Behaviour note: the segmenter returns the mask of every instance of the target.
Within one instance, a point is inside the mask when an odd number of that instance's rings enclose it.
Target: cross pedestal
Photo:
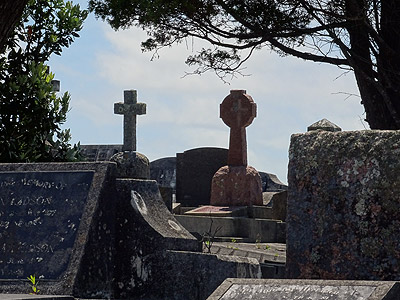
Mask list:
[[[124,129],[123,127],[124,134],[123,151],[136,151],[136,122],[137,124],[136,116],[146,114],[146,103],[137,103],[137,90],[125,90],[124,93],[124,102],[119,102],[114,104],[114,114],[120,114],[124,116]]]
[[[251,97],[247,95],[245,90],[232,90],[228,96],[223,101],[220,106],[220,116],[226,125],[230,127],[230,136],[228,158],[228,165],[221,168],[214,174],[212,181],[210,204],[216,206],[237,206],[262,205],[262,192],[261,177],[255,168],[247,165],[247,156],[246,127],[250,125],[256,116],[256,105]]]

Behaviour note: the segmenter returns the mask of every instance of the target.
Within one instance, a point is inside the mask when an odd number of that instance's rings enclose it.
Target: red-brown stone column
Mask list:
[[[232,90],[228,96],[223,101],[220,106],[220,116],[226,125],[230,127],[230,136],[228,160],[228,166],[221,167],[215,174],[212,181],[211,197],[210,201],[211,205],[222,206],[235,206],[262,205],[262,191],[261,178],[257,171],[252,167],[247,165],[247,154],[246,127],[250,125],[256,116],[256,105],[251,97],[247,95],[245,90]]]
[[[256,105],[250,95],[246,95],[246,90],[232,90],[230,94],[223,101],[220,106],[220,116],[226,125],[231,128],[230,131],[230,138],[228,160],[228,165],[233,166],[247,166],[247,156],[246,127],[250,125],[256,116]]]

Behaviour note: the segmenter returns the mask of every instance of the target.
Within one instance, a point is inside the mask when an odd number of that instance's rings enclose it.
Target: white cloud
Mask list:
[[[346,96],[337,92],[358,93],[352,75],[347,75],[335,80],[342,72],[333,66],[315,64],[290,57],[282,58],[266,50],[257,52],[247,63],[247,69],[243,72],[253,75],[246,77],[236,77],[229,85],[225,84],[212,73],[182,78],[185,72],[193,71],[184,64],[186,57],[192,53],[193,49],[182,44],[161,50],[159,59],[150,61],[152,53],[141,53],[140,44],[146,37],[142,30],[136,29],[115,32],[105,24],[98,22],[96,31],[104,33],[94,45],[81,44],[88,59],[84,57],[79,61],[80,67],[85,76],[77,76],[68,68],[68,61],[64,62],[66,78],[61,80],[75,88],[69,123],[74,137],[84,143],[120,143],[122,139],[122,117],[113,115],[113,102],[123,101],[123,89],[138,89],[138,101],[147,103],[147,115],[138,117],[138,149],[152,159],[174,155],[187,149],[204,146],[227,147],[229,139],[229,130],[219,118],[219,105],[231,89],[246,89],[258,105],[258,116],[248,129],[249,161],[253,166],[260,170],[277,174],[282,181],[286,181],[288,147],[291,133],[305,132],[309,125],[323,118],[327,118],[345,130],[364,129],[358,117],[363,114],[363,109],[356,97],[345,100]],[[200,48],[203,43],[195,41],[195,47]]]

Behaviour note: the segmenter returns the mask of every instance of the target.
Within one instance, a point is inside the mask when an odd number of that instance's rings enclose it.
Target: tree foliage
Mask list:
[[[237,72],[254,51],[267,47],[284,56],[291,55],[310,61],[334,64],[346,70],[354,71],[362,100],[366,113],[366,120],[372,129],[400,129],[400,1],[395,0],[204,0],[90,0],[89,7],[100,17],[108,21],[114,29],[125,28],[134,25],[146,29],[149,37],[142,45],[144,50],[155,51],[161,47],[169,46],[190,37],[195,37],[210,42],[210,49],[202,49],[195,55],[189,56],[186,62],[190,65],[197,65],[197,73],[213,70],[221,77],[228,73]]]
[[[60,55],[63,48],[69,47],[80,30],[87,15],[87,11],[82,11],[79,6],[62,0],[30,0],[24,12],[23,17],[6,43],[6,51],[0,55],[0,162],[58,161],[74,160],[80,157],[79,145],[73,147],[69,144],[70,134],[69,130],[61,130],[60,125],[65,122],[71,96],[66,92],[59,98],[53,90],[52,81],[54,77],[46,64],[52,54]]]
[[[8,36],[12,33],[15,26],[20,19],[24,9],[28,1],[29,0],[1,0],[0,3],[0,53],[3,48],[7,40]]]

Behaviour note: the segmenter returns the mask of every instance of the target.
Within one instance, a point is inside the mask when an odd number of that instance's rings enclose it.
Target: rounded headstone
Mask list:
[[[150,179],[150,171],[149,162],[148,158],[144,155],[138,152],[134,151],[126,151],[117,153],[111,157],[110,161],[117,163],[117,172],[116,178],[124,178],[145,179]]]

